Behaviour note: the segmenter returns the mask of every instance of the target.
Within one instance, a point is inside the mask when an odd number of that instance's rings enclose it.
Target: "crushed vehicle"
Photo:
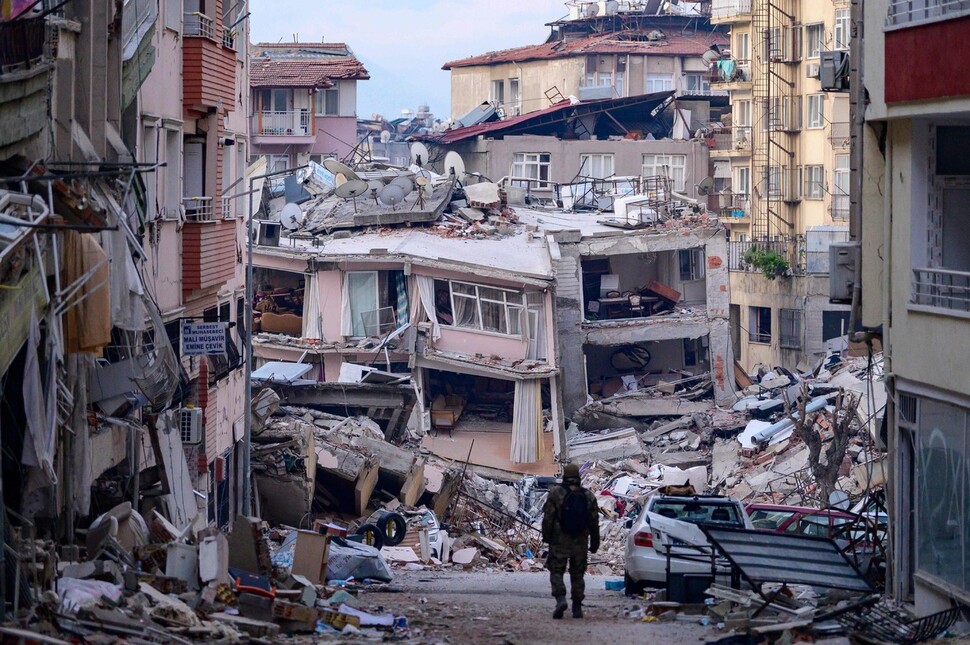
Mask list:
[[[711,559],[698,556],[705,550],[710,554],[710,544],[698,525],[740,528],[753,528],[751,520],[738,500],[722,496],[687,496],[657,495],[648,499],[644,512],[633,523],[627,537],[625,551],[625,584],[627,595],[639,595],[647,587],[663,587],[668,585],[668,558],[670,574],[711,574]],[[718,572],[726,571],[726,567],[718,566]]]

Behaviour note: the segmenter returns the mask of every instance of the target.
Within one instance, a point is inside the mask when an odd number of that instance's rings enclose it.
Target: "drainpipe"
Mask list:
[[[896,498],[898,491],[894,489],[897,465],[899,433],[896,425],[895,408],[896,392],[892,364],[891,339],[892,310],[893,306],[891,273],[893,264],[892,262],[893,148],[892,132],[887,132],[885,148],[885,159],[883,215],[883,270],[882,281],[883,301],[882,334],[884,383],[888,394],[884,413],[888,429],[887,444],[889,455],[887,462],[887,504],[889,526],[887,552],[887,594],[891,589],[897,598],[901,598],[902,587],[897,565],[895,544],[903,544],[902,535],[899,531],[904,522],[899,522],[892,526],[900,507]],[[887,128],[892,127],[887,122]]]

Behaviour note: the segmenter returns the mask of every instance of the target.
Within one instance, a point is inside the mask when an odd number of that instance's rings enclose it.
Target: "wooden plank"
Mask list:
[[[424,472],[425,458],[419,457],[415,461],[410,470],[401,489],[399,500],[406,506],[415,506],[423,493],[425,488]]]
[[[380,469],[378,460],[370,458],[361,471],[356,484],[354,492],[355,500],[355,511],[360,516],[364,515],[368,506],[372,493],[378,481]]]

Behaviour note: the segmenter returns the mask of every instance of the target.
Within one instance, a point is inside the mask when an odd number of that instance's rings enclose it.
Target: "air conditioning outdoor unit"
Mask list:
[[[180,433],[180,437],[183,444],[198,444],[203,440],[202,431],[203,410],[200,408],[181,408],[180,413],[180,421],[179,425]]]
[[[806,77],[810,78],[819,79],[820,67],[819,63],[808,63],[806,66]]]
[[[821,90],[826,91],[847,91],[849,87],[849,80],[850,68],[848,52],[837,50],[832,51],[824,51],[820,53],[820,67],[819,76],[821,83]]]
[[[857,242],[835,242],[829,245],[829,277],[830,301],[834,303],[847,303],[852,301],[852,294],[856,278],[856,265],[861,259],[861,245]]]

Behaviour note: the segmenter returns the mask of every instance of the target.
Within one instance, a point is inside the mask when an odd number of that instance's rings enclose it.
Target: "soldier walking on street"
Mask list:
[[[574,464],[567,464],[563,470],[562,484],[551,489],[545,502],[542,529],[543,540],[550,545],[546,566],[549,570],[553,596],[556,600],[553,619],[561,619],[567,608],[564,574],[568,568],[570,576],[572,603],[572,614],[574,618],[583,618],[582,604],[585,590],[584,575],[587,564],[587,552],[596,553],[600,544],[598,508],[595,496],[581,485],[579,467]]]

